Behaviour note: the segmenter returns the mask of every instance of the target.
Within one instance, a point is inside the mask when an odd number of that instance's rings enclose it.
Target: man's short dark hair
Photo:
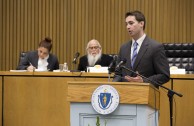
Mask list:
[[[143,21],[144,23],[143,30],[145,30],[145,28],[146,22],[145,17],[143,13],[139,11],[129,11],[131,12],[127,12],[125,15],[125,19],[126,18],[129,16],[135,16],[136,20],[139,22]]]

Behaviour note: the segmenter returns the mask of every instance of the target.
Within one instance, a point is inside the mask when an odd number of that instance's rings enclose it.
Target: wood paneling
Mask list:
[[[194,99],[193,101],[194,96],[194,92],[193,94],[194,88],[194,79],[190,80],[184,80],[174,79],[174,90],[183,94],[183,98],[182,96],[181,98],[175,95],[174,105],[173,109],[174,115],[174,123],[176,123],[176,126],[184,126],[182,125],[192,126],[194,125],[193,118],[192,119],[194,109],[193,104],[194,106]],[[187,117],[186,119],[182,117]]]
[[[53,48],[52,52],[58,56],[60,63],[68,62],[70,68],[72,67],[71,62],[75,52],[79,51],[83,56],[85,53],[85,48],[88,41],[93,38],[99,40],[103,48],[103,53],[118,53],[120,45],[129,39],[125,26],[125,20],[124,15],[129,10],[140,10],[145,14],[147,22],[145,32],[146,30],[147,35],[163,43],[170,42],[194,42],[194,36],[191,34],[194,33],[194,24],[191,23],[194,19],[193,11],[194,13],[194,0],[114,0],[0,0],[0,49],[0,70],[4,70],[15,69],[18,63],[19,52],[24,51],[33,50],[37,49],[38,44],[44,37],[49,36],[53,39]]]
[[[69,102],[67,102],[67,81],[85,81],[85,83],[97,80],[102,82],[107,82],[107,76],[100,76],[100,74],[95,77],[90,74],[85,76],[91,76],[86,78],[76,75],[76,73],[67,73],[63,72],[63,74],[50,72],[45,72],[45,74],[41,74],[41,72],[35,72],[34,74],[35,76],[26,75],[21,72],[13,76],[4,76],[4,85],[3,102],[4,106],[3,110],[4,110],[3,116],[4,126],[70,126],[70,117]],[[14,75],[15,72],[10,73],[6,72],[2,72],[1,74],[8,75]],[[3,118],[0,118],[0,122],[1,120]],[[2,84],[1,80],[0,84]],[[55,76],[52,75],[55,74]],[[0,90],[1,93],[1,87]],[[2,102],[1,98],[0,99]],[[1,121],[0,124],[1,126]]]
[[[170,115],[169,102],[168,95],[167,97],[168,91],[162,88],[160,88],[160,109],[159,124],[161,126],[170,126]],[[172,80],[171,79],[168,83],[164,84],[164,86],[170,89],[171,89],[172,86],[171,83]]]
[[[68,113],[67,106],[66,101],[65,103],[66,91],[65,93],[66,88],[67,88],[65,84],[64,85],[65,78],[54,78],[44,77],[42,78],[38,77],[32,78],[34,77],[5,77],[4,96],[4,126],[9,126],[13,125],[18,126],[61,126],[67,126],[68,121],[66,119],[68,118],[68,114],[64,114],[64,113]]]

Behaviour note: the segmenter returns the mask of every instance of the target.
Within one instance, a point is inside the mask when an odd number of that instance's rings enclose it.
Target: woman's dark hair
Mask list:
[[[51,40],[52,42],[51,38],[47,37],[39,43],[39,47],[43,47],[47,49],[48,49],[49,53],[52,48],[52,45]]]
[[[144,23],[143,30],[145,30],[146,21],[145,17],[143,13],[139,11],[130,11],[132,12],[128,12],[125,14],[125,18],[127,18],[129,16],[135,16],[136,20],[139,22],[143,21]]]

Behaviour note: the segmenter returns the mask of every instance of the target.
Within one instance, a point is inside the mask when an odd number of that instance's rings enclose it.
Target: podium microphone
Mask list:
[[[124,59],[123,59],[117,64],[116,69],[120,68],[121,66],[121,65],[125,64],[127,60],[126,59],[125,57]]]
[[[110,79],[111,73],[113,70],[114,68],[115,70],[115,65],[117,61],[118,57],[119,56],[115,55],[114,54],[113,59],[109,66],[108,67],[108,76],[109,74],[108,78],[108,82],[110,82]]]
[[[76,61],[80,54],[79,52],[76,52],[74,56],[74,58],[72,62],[72,63],[76,64]]]
[[[121,65],[125,64],[127,60],[125,57],[124,59],[123,59],[119,62],[115,68],[115,72],[118,71],[119,71]],[[113,82],[116,81],[121,80],[120,79],[120,78],[117,80],[118,79],[113,79]],[[109,71],[109,81],[110,79],[110,69]]]
[[[109,66],[108,67],[109,74],[110,74],[112,69],[113,69],[113,66],[114,68],[117,61],[118,57],[119,56],[115,55],[114,54],[113,59]]]

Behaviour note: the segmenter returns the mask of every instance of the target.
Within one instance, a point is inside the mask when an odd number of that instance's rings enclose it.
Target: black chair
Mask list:
[[[19,63],[23,60],[26,55],[27,52],[21,52],[19,56]]]
[[[169,64],[169,66],[177,66],[179,68],[183,68],[185,69],[187,74],[193,74],[194,72],[194,43],[165,43],[163,44],[164,46],[165,51]]]

